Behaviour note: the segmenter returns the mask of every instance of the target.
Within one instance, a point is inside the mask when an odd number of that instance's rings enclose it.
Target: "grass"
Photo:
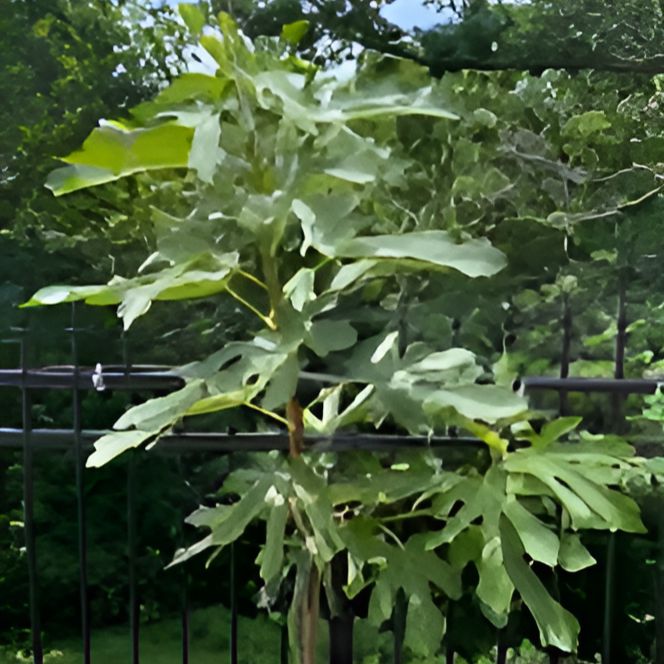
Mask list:
[[[194,664],[216,664],[229,660],[230,612],[222,606],[193,611],[190,618],[190,661]],[[281,632],[280,627],[264,615],[252,619],[240,617],[238,627],[240,664],[275,664],[279,663]],[[141,625],[140,648],[141,661],[150,664],[180,664],[182,660],[180,619],[175,617]],[[124,664],[131,661],[129,631],[125,625],[92,630],[92,661],[96,664]],[[389,653],[392,640],[388,634],[379,634],[364,621],[357,621],[355,633],[355,661],[359,664],[380,664],[391,660]],[[45,640],[46,664],[82,664],[80,637]],[[322,620],[319,628],[318,661],[322,664],[328,661],[327,625]],[[12,650],[0,647],[0,664],[29,663],[31,659],[21,658]]]
[[[190,621],[190,661],[196,664],[217,664],[228,659],[230,617],[228,610],[214,607],[193,612]],[[248,664],[273,664],[279,661],[280,627],[265,617],[261,616],[255,619],[240,618],[238,627],[239,641],[241,645],[240,662]],[[141,660],[149,664],[182,664],[181,638],[181,626],[178,618],[171,618],[141,626],[140,643]],[[127,627],[113,627],[92,631],[92,660],[97,664],[123,664],[131,661],[129,633]],[[45,660],[50,664],[82,664],[80,638],[45,641],[45,651],[53,653]],[[19,659],[15,653],[6,651],[0,654],[0,664],[15,664],[22,661],[32,661]]]
[[[230,613],[221,606],[193,611],[190,620],[190,661],[194,664],[216,664],[229,660]],[[239,644],[239,663],[244,664],[278,664],[280,651],[280,627],[264,615],[252,619],[240,617],[238,626]],[[180,664],[182,660],[180,618],[168,618],[141,626],[140,641],[141,661],[147,664]],[[125,664],[131,661],[128,627],[111,627],[95,630],[92,634],[92,661],[96,664]],[[364,621],[357,621],[355,629],[355,661],[359,664],[383,664],[392,661],[392,639],[389,634],[379,632]],[[45,664],[82,664],[80,638],[45,641]],[[512,664],[542,664],[549,659],[528,643],[519,653],[511,653],[507,660]],[[322,664],[328,661],[327,625],[320,621],[317,663]],[[31,658],[22,658],[8,649],[0,647],[0,664],[31,663]],[[444,656],[423,659],[406,657],[407,664],[444,664]],[[478,664],[488,664],[495,660],[491,657],[479,659]],[[579,663],[574,657],[566,661]]]

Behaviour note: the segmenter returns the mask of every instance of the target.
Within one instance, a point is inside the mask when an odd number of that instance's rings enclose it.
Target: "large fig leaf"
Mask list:
[[[160,271],[128,279],[116,276],[107,285],[97,286],[49,286],[38,291],[22,306],[26,307],[43,305],[49,305],[83,300],[86,304],[103,306],[119,304],[118,314],[123,320],[125,331],[139,317],[148,311],[154,300],[176,300],[193,299],[210,296],[225,290],[238,265],[238,257],[237,253],[221,254],[206,253],[184,262],[164,269]]]
[[[46,185],[58,196],[83,188],[102,184],[144,171],[167,168],[187,167],[194,133],[194,129],[170,122],[147,128],[136,128],[117,122],[103,124],[92,132],[83,145],[82,149],[71,154],[62,160],[71,164],[51,172]]]

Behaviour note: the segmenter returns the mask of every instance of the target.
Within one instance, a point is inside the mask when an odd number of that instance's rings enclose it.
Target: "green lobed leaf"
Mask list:
[[[204,113],[195,126],[194,133],[188,158],[188,167],[197,171],[198,177],[207,184],[212,184],[217,167],[221,130],[220,113]]]
[[[224,546],[238,539],[250,523],[262,512],[269,507],[265,500],[266,496],[273,482],[269,476],[265,476],[260,479],[232,507],[225,518],[213,527],[211,535],[213,545]]]
[[[473,239],[457,244],[446,231],[421,231],[396,235],[381,235],[357,237],[335,247],[335,255],[340,257],[367,258],[411,259],[424,262],[436,267],[453,268],[470,277],[489,277],[503,269],[506,263],[504,255],[485,239]]]
[[[148,311],[153,300],[171,301],[206,297],[224,291],[238,263],[238,255],[234,253],[224,254],[205,253],[184,262],[147,275],[127,279],[116,276],[105,286],[53,286],[42,289],[33,295],[31,299],[21,306],[26,307],[57,304],[82,300],[87,304],[99,306],[119,304],[118,315],[123,319],[125,331],[134,321]]]
[[[203,380],[193,380],[182,388],[165,396],[152,399],[130,409],[119,418],[113,426],[117,429],[128,429],[132,427],[158,430],[172,423],[184,414],[191,405],[207,393]]]
[[[347,407],[340,412],[339,407],[340,392],[345,388],[342,384],[335,387],[322,390],[318,398],[308,405],[304,412],[304,419],[305,427],[323,434],[331,434],[344,427],[364,420],[370,404],[370,398],[375,390],[374,385],[367,385],[359,391]],[[312,411],[312,407],[321,402],[323,406],[322,418],[318,418]]]
[[[594,558],[582,543],[580,535],[572,533],[564,533],[561,539],[559,555],[559,563],[562,568],[569,572],[577,572],[593,565],[597,562]]]
[[[128,429],[135,426],[133,431],[118,431],[107,434],[98,440],[95,444],[95,450],[87,461],[87,467],[99,467],[105,464],[128,449],[139,446],[144,442],[157,438],[185,414],[187,409],[205,393],[205,386],[202,380],[194,380],[181,389],[163,397],[155,398],[132,408],[119,418],[114,425],[114,429]]]
[[[516,530],[507,518],[502,518],[500,524],[500,532],[504,564],[511,580],[522,599],[533,615],[538,626],[543,646],[553,646],[568,653],[576,650],[580,626],[575,617],[554,600],[532,569],[523,558],[525,552]]]
[[[424,402],[425,412],[435,415],[438,410],[451,407],[464,416],[472,420],[479,420],[490,423],[494,423],[499,420],[513,417],[527,410],[527,403],[524,398],[514,393],[510,388],[491,385],[465,385],[453,386],[433,391],[426,398]]]
[[[504,627],[506,623],[511,604],[514,589],[514,585],[507,571],[504,563],[500,537],[496,536],[484,544],[480,558],[475,562],[480,578],[476,591],[477,595],[481,602],[491,610],[484,614],[498,627]]]
[[[517,499],[512,496],[507,499],[503,507],[503,512],[512,524],[518,535],[527,554],[534,560],[547,565],[552,568],[556,566],[559,556],[560,542],[555,533],[521,504]]]
[[[316,297],[314,289],[315,275],[315,271],[310,268],[301,268],[283,287],[284,295],[289,298],[295,310],[301,313],[307,303],[315,301]]]
[[[305,343],[320,357],[324,357],[332,352],[344,350],[354,345],[357,339],[357,332],[349,321],[319,320],[313,322],[305,339]]]
[[[440,646],[445,632],[445,619],[432,600],[429,592],[425,594],[411,594],[408,600],[405,637],[404,642],[407,647],[415,653],[426,656],[435,653]]]
[[[138,447],[144,443],[156,437],[160,432],[159,430],[155,431],[133,430],[131,431],[115,431],[105,435],[98,439],[95,443],[95,450],[88,458],[86,462],[86,467],[101,467],[127,450]]]
[[[262,402],[262,407],[269,410],[282,406],[290,400],[295,394],[300,372],[300,366],[297,351],[288,355],[284,362],[276,369],[270,378]]]
[[[279,504],[273,503],[267,520],[265,544],[261,553],[260,577],[267,582],[277,576],[281,571],[284,555],[283,547],[284,543],[284,534],[288,516],[288,506],[282,497],[282,502]]]
[[[631,498],[586,477],[586,469],[552,453],[539,454],[534,450],[520,450],[508,456],[505,462],[505,468],[510,472],[520,472],[532,475],[550,488],[567,510],[575,528],[601,528],[631,532],[646,532],[641,520],[638,506]],[[609,481],[613,478],[609,474]]]
[[[88,187],[112,181],[139,172],[158,169],[187,167],[189,160],[189,153],[194,133],[194,129],[169,122],[154,127],[135,129],[117,122],[103,124],[93,131],[84,143],[82,149],[71,154],[62,160],[71,165],[52,171],[45,185],[57,196]]]

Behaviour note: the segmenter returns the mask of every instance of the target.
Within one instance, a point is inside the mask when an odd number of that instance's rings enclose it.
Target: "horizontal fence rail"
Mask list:
[[[660,379],[594,378],[558,377],[538,376],[536,377],[526,377],[515,381],[512,388],[516,391],[523,389],[528,392],[548,390],[561,392],[596,393],[605,393],[626,395],[633,394],[655,394],[660,387],[664,386],[664,377]]]
[[[144,391],[177,389],[185,385],[184,379],[172,371],[163,368],[135,365],[129,370],[116,366],[78,369],[74,366],[58,367],[50,367],[39,369],[28,369],[0,370],[0,387],[15,387],[35,389],[95,389],[101,391],[106,389],[115,390],[139,390]]]
[[[179,389],[185,385],[185,380],[173,368],[148,365],[133,365],[129,371],[115,364],[94,369],[69,366],[49,367],[37,369],[0,369],[0,387],[11,387],[37,389],[97,389],[146,391]],[[664,377],[659,379],[593,378],[538,376],[520,378],[514,381],[513,386],[514,391],[554,391],[588,393],[643,394],[655,394],[660,387],[664,387]],[[300,377],[304,380],[319,380],[318,374],[305,374]]]
[[[338,434],[333,436],[304,436],[307,450],[315,452],[363,450],[374,451],[391,451],[396,449],[434,447],[454,452],[486,449],[486,444],[478,438],[468,437],[438,437],[362,434]],[[192,433],[169,434],[161,437],[153,451],[190,452],[264,452],[289,450],[289,438],[287,433],[247,433],[243,434],[207,433]],[[31,434],[31,445],[36,450],[60,450],[72,447],[72,429],[32,429]],[[21,448],[23,444],[23,429],[0,428],[0,448]],[[81,432],[84,449],[91,449],[95,441],[104,435],[107,431],[85,430]]]

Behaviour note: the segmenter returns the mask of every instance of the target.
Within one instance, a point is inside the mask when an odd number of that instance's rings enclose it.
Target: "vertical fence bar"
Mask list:
[[[657,509],[657,536],[656,563],[654,571],[655,611],[655,653],[654,664],[664,664],[664,511],[661,507],[661,497],[655,495],[654,500],[659,503],[659,509]]]
[[[336,607],[330,606],[329,629],[329,664],[353,664],[353,639],[354,617],[352,608],[343,590],[344,582],[348,573],[347,557],[343,554],[338,554],[331,560],[331,583],[333,591],[336,596]],[[338,612],[335,616],[334,614],[335,607]]]
[[[403,653],[404,640],[406,623],[407,605],[406,597],[404,591],[400,589],[397,594],[393,614],[393,623],[392,627],[394,642],[394,664],[403,664],[404,660]]]
[[[612,660],[613,646],[612,636],[613,618],[614,582],[615,572],[615,560],[616,538],[614,533],[610,533],[608,537],[607,546],[605,575],[604,594],[604,608],[603,625],[602,648],[602,664],[610,664]]]
[[[503,643],[501,638],[499,638],[497,643],[496,658],[496,664],[506,664],[507,660],[508,647]]]
[[[616,533],[610,533],[608,538],[606,559],[602,651],[602,664],[611,664],[613,657],[613,637],[615,578],[616,556]],[[617,315],[617,331],[615,345],[614,379],[624,379],[624,365],[627,337],[627,299],[625,275],[622,271],[619,275]],[[623,409],[624,395],[616,393],[612,397],[612,428],[617,434],[623,430],[624,418]]]
[[[182,647],[182,664],[189,664],[190,654],[190,618],[189,595],[189,575],[186,565],[181,565],[181,586],[182,590],[181,601],[181,625]],[[179,547],[186,548],[186,539],[184,529],[185,512],[182,516]],[[182,466],[182,457],[178,455],[177,462],[177,467],[180,478],[184,478],[184,474]]]
[[[24,527],[29,589],[29,605],[31,628],[32,651],[34,664],[43,664],[43,648],[41,630],[41,620],[39,604],[37,558],[36,549],[36,537],[34,521],[34,478],[32,436],[32,410],[31,395],[25,381],[25,377],[28,367],[27,340],[28,330],[25,329],[20,344],[20,363],[23,374],[22,397],[23,451],[23,493]]]
[[[136,566],[137,560],[137,528],[136,505],[136,456],[133,450],[130,450],[127,471],[127,518],[128,540],[129,594],[130,637],[131,645],[131,664],[140,664],[140,649],[139,645],[140,633],[140,607],[138,595]],[[129,380],[131,368],[129,358],[127,338],[124,332],[122,338],[122,353],[126,379]]]
[[[235,543],[231,543],[230,548],[230,569],[229,573],[230,579],[230,608],[231,612],[230,635],[230,664],[238,664],[238,625],[237,602],[236,567],[236,552]]]
[[[127,472],[127,506],[128,540],[129,588],[129,604],[131,651],[131,664],[139,664],[140,655],[139,650],[140,620],[136,570],[137,548],[136,541],[137,537],[136,510],[136,461],[134,452],[130,450]]]
[[[571,358],[571,349],[573,326],[572,310],[571,306],[569,293],[564,293],[562,303],[561,324],[563,333],[561,346],[560,365],[559,375],[561,379],[565,379],[569,377]],[[561,417],[569,414],[568,392],[562,390],[559,394],[559,414]],[[555,590],[554,595],[557,600],[560,600],[558,569],[554,570],[554,584]],[[553,649],[549,649],[548,659],[550,664],[557,664],[559,660],[559,653]]]
[[[453,620],[454,612],[454,603],[450,601],[448,605],[446,621],[446,634],[450,633],[452,629]],[[445,660],[446,664],[454,664],[455,658],[455,654],[454,649],[452,645],[446,642],[445,647]]]
[[[335,617],[331,617],[329,621],[329,660],[330,664],[353,664],[353,622],[352,615],[345,614]]]
[[[189,619],[188,593],[186,583],[186,572],[184,575],[184,582],[182,604],[181,626],[182,634],[182,660],[183,664],[189,664],[189,634],[190,630]]]
[[[280,642],[280,664],[289,664],[289,641],[288,626],[285,622],[281,627]]]
[[[572,330],[572,312],[569,300],[569,294],[565,293],[563,296],[563,302],[561,322],[563,332],[560,367],[560,378],[567,378],[569,373],[571,354]],[[559,394],[559,412],[561,416],[567,415],[569,410],[568,403],[568,393],[562,390]]]
[[[229,577],[230,591],[230,609],[231,613],[230,632],[230,638],[229,642],[230,648],[230,664],[238,664],[238,625],[237,602],[236,556],[236,545],[233,541],[230,545]],[[229,474],[233,469],[233,458],[231,454],[228,458],[228,468]]]
[[[71,353],[74,370],[74,383],[72,393],[74,445],[76,498],[77,504],[79,575],[81,622],[83,649],[83,664],[91,664],[91,637],[88,582],[86,507],[85,502],[84,471],[85,460],[82,442],[81,402],[80,385],[80,372],[76,323],[76,304],[72,302],[71,317]]]
[[[620,276],[617,311],[617,331],[615,345],[614,378],[619,379],[624,379],[624,367],[627,338],[627,300],[625,278]],[[613,396],[613,419],[612,424],[615,432],[620,432],[624,424],[623,406],[624,399],[624,395],[616,392]]]

